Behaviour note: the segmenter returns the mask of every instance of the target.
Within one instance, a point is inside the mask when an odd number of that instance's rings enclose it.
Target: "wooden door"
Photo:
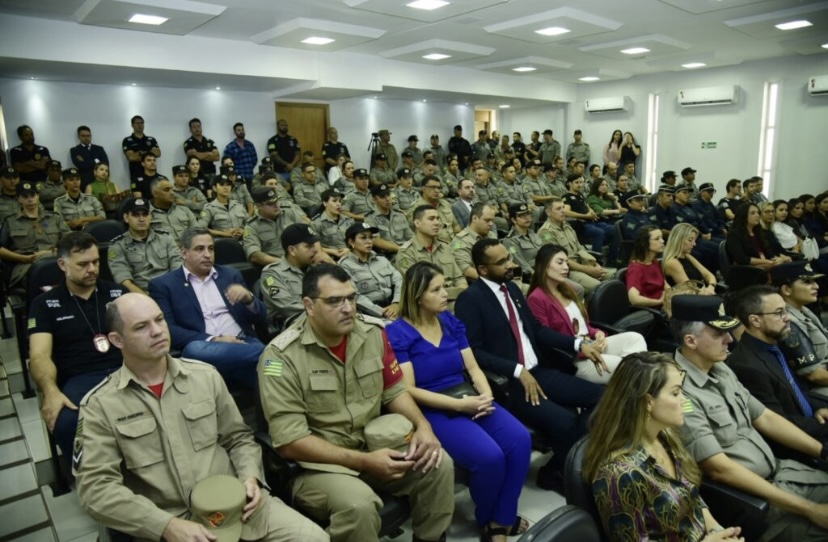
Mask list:
[[[303,152],[309,150],[314,151],[314,162],[317,167],[323,169],[324,165],[321,154],[321,149],[327,138],[327,129],[329,125],[329,104],[315,104],[284,102],[276,102],[276,120],[283,119],[288,122],[288,133],[297,139]]]

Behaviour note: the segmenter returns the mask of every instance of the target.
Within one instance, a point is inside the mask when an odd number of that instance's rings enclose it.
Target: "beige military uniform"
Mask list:
[[[205,205],[199,216],[199,224],[203,227],[216,230],[227,230],[235,228],[243,228],[248,218],[247,211],[243,205],[231,199],[227,206],[223,205],[216,200],[211,201]]]
[[[260,448],[254,441],[221,377],[213,367],[200,362],[168,357],[168,366],[160,399],[137,379],[126,366],[119,369],[86,395],[81,403],[73,460],[79,499],[84,510],[96,521],[143,541],[159,539],[172,518],[191,519],[188,505],[192,488],[201,480],[219,474],[263,480]],[[320,528],[263,489],[262,504],[242,529],[243,540],[285,541],[307,540],[324,541],[329,539]]]
[[[278,262],[264,266],[261,276],[261,286],[264,302],[267,308],[267,316],[269,320],[275,319],[280,322],[305,310],[302,301],[302,281],[304,274],[302,270],[289,263],[287,259],[283,259]]]
[[[137,240],[127,232],[114,238],[107,254],[108,263],[114,282],[121,284],[126,280],[131,280],[140,288],[146,291],[150,280],[163,274],[178,268],[182,265],[181,254],[175,239],[167,231],[151,229],[145,240]]]
[[[54,183],[47,181],[41,183],[37,183],[37,186],[39,194],[39,199],[44,208],[50,211],[55,210],[55,201],[57,198],[66,194],[66,190],[62,182]]]
[[[463,271],[469,268],[474,268],[471,255],[472,248],[475,243],[483,237],[478,234],[467,227],[457,234],[450,245],[452,253],[459,268]],[[487,236],[488,238],[497,239],[496,233],[492,229]]]
[[[342,210],[354,214],[363,216],[375,209],[370,191],[360,192],[359,190],[355,190],[345,195],[342,201]]]
[[[71,232],[66,223],[55,213],[41,208],[37,219],[30,218],[24,215],[18,205],[16,214],[7,218],[4,223],[0,235],[0,245],[9,250],[21,254],[33,254],[39,251],[54,249],[61,238]],[[15,286],[19,284],[25,284],[25,276],[32,264],[26,263],[15,263],[11,271],[9,286]]]
[[[403,212],[408,212],[408,211],[420,197],[420,193],[413,188],[409,190],[404,189],[398,186],[391,193],[393,205]]]
[[[379,231],[378,235],[383,239],[401,245],[413,237],[413,233],[404,214],[396,209],[392,209],[388,215],[382,214],[377,210],[367,215],[364,222],[369,225],[378,228]]]
[[[253,203],[252,197],[245,183],[237,180],[232,189],[230,195],[230,199],[239,203],[244,207],[246,213],[247,205]]]
[[[565,221],[561,226],[547,220],[537,232],[544,244],[551,243],[566,249],[569,258],[575,260],[579,263],[586,265],[596,261],[595,259],[578,240],[577,235],[571,225]],[[603,268],[607,271],[602,279],[597,279],[585,273],[569,269],[568,279],[575,282],[583,287],[587,296],[591,294],[601,282],[613,278],[616,270],[611,268]]]
[[[244,233],[244,245],[245,253],[248,259],[256,252],[262,252],[268,255],[280,258],[284,257],[284,252],[281,243],[281,235],[285,228],[290,225],[303,222],[302,218],[293,207],[283,207],[279,215],[275,220],[268,220],[257,214],[247,220]]]
[[[390,262],[387,258],[378,255],[372,251],[367,260],[363,262],[352,252],[343,257],[338,263],[343,268],[350,274],[359,295],[357,303],[359,310],[363,313],[382,318],[384,308],[393,303],[399,303],[402,287],[402,275]]]
[[[383,184],[390,185],[395,185],[397,182],[397,178],[395,172],[389,168],[382,169],[377,167],[375,167],[370,170],[369,178],[371,185],[379,185]]]
[[[544,243],[538,234],[530,230],[524,235],[519,235],[514,227],[503,240],[503,244],[509,251],[514,260],[520,267],[523,274],[530,274],[533,272],[535,260],[538,251]]]
[[[455,300],[459,293],[466,289],[467,283],[462,271],[455,258],[449,244],[435,239],[430,252],[420,242],[415,235],[413,238],[402,246],[395,260],[396,267],[403,275],[415,263],[422,261],[427,261],[438,265],[442,268],[446,287],[450,300]]]
[[[198,220],[189,208],[174,203],[166,211],[156,207],[150,203],[150,209],[151,227],[156,230],[161,230],[170,232],[177,243],[181,240],[181,235],[188,229],[198,227]]]
[[[188,208],[195,215],[199,214],[203,209],[207,202],[207,200],[203,192],[194,186],[188,186],[183,191],[177,189],[174,184],[173,190],[174,197],[181,200],[181,202],[177,204]]]
[[[321,245],[326,248],[342,249],[346,247],[345,238],[345,233],[350,226],[355,223],[353,219],[341,215],[337,221],[334,221],[329,218],[326,212],[323,212],[312,220],[312,224],[319,236]]]
[[[16,196],[10,196],[0,193],[0,224],[2,224],[8,217],[13,216],[20,212],[21,207]]]
[[[385,388],[383,375],[385,349],[389,347],[382,331],[380,320],[358,315],[348,339],[345,362],[341,363],[313,332],[306,315],[301,315],[296,322],[267,346],[260,359],[258,367],[262,403],[274,447],[278,448],[309,436],[320,438],[336,446],[352,450],[367,450],[363,427],[380,415],[381,407],[390,403],[406,390],[401,380]],[[437,540],[450,526],[454,507],[453,462],[444,452],[443,464],[425,474],[410,471],[400,480],[382,481],[339,465],[299,462],[306,470],[298,476],[293,487],[294,501],[314,519],[331,521],[328,531],[334,541],[375,542],[380,525],[379,512],[382,502],[372,488],[380,488],[393,494],[410,496],[414,536],[426,540]],[[394,374],[400,369],[395,362],[387,369]]]
[[[421,197],[408,211],[407,216],[411,229],[414,230],[414,224],[413,215],[415,210],[422,205],[427,205],[437,210],[440,220],[440,229],[438,235],[438,239],[449,244],[455,235],[455,226],[459,231],[460,227],[452,210],[450,203],[442,199],[438,200],[437,206],[435,207]]]
[[[304,209],[309,210],[317,209],[322,205],[321,194],[329,188],[327,182],[311,184],[303,181],[294,185],[293,196],[295,203]]]
[[[59,215],[66,223],[79,218],[96,216],[105,219],[105,214],[102,206],[99,200],[94,196],[84,194],[80,194],[77,201],[73,200],[67,193],[56,198],[53,203],[55,213]]]

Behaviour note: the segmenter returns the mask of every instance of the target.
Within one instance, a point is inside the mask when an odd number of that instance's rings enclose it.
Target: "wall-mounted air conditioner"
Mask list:
[[[739,86],[722,86],[701,88],[682,90],[678,92],[678,102],[683,107],[693,107],[713,105],[725,105],[734,103],[737,97]]]
[[[628,98],[625,96],[600,98],[585,100],[585,111],[592,113],[604,112],[623,111],[627,111]]]
[[[828,95],[828,75],[824,76],[814,76],[809,78],[808,83],[807,89],[809,94],[813,96]]]

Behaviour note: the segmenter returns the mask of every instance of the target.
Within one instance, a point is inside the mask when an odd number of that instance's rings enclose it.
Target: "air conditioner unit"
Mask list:
[[[683,107],[693,107],[713,105],[723,105],[735,103],[739,86],[733,86],[727,86],[711,87],[682,90],[678,92],[678,102]]]
[[[813,96],[828,95],[828,75],[824,76],[814,76],[809,78],[808,85],[807,89],[809,94]]]
[[[628,100],[626,96],[600,98],[585,100],[585,111],[591,113],[620,111],[627,111],[627,104]]]

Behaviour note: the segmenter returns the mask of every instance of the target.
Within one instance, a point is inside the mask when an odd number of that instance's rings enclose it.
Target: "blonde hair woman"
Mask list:
[[[705,287],[701,293],[712,296],[715,292],[716,278],[714,274],[704,267],[691,253],[695,245],[699,232],[697,228],[688,223],[680,223],[672,229],[662,256],[662,268],[666,281],[671,287],[691,280],[705,282]]]

